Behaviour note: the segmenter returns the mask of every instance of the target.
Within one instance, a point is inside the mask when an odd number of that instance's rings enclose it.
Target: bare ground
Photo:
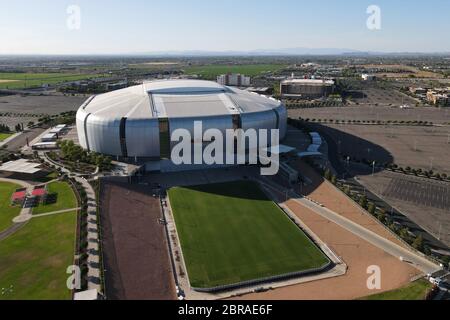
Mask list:
[[[154,198],[148,188],[138,186],[105,182],[102,189],[101,200],[101,221],[103,228],[103,245],[105,268],[105,284],[107,298],[125,300],[135,299],[144,300],[161,300],[176,299],[172,270],[168,250],[164,226],[159,223],[158,219],[162,217],[158,198]]]

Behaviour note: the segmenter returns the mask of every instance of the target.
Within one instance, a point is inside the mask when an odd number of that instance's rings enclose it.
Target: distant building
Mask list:
[[[243,87],[250,86],[251,80],[251,78],[244,75],[238,74],[226,74],[222,75],[217,76],[217,83],[228,86],[234,86]]]
[[[376,76],[374,75],[366,74],[362,74],[361,76],[364,81],[374,81],[376,80]]]
[[[121,81],[112,83],[105,83],[104,86],[106,91],[112,91],[120,89],[125,88],[128,86],[128,81],[126,80]]]
[[[448,95],[443,93],[438,92],[438,91],[431,90],[427,92],[427,98],[428,102],[434,105],[441,106],[449,106],[450,104],[450,100]]]
[[[274,88],[272,87],[249,87],[245,89],[247,91],[263,95],[272,95],[274,91]]]
[[[410,87],[409,90],[412,93],[418,95],[422,95],[427,94],[428,89],[419,87]]]
[[[282,98],[317,98],[326,97],[334,92],[335,84],[336,83],[332,80],[302,79],[288,79],[280,82],[280,92]]]

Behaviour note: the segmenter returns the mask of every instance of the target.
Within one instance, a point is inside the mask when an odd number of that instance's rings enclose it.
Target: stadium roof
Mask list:
[[[264,97],[259,95],[234,88],[223,86],[214,82],[198,80],[176,80],[154,81],[95,96],[86,102],[82,108],[88,113],[97,116],[108,118],[119,119],[123,117],[133,119],[165,118],[163,117],[177,118],[201,116],[211,116],[225,114],[260,112],[277,108],[281,105],[281,101]]]

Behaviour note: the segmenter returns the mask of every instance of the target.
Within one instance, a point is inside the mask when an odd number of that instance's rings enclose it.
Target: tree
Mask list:
[[[332,179],[331,178],[331,173],[329,169],[326,169],[324,174],[324,178],[328,180]]]
[[[332,175],[331,179],[331,183],[334,185],[338,184],[337,183],[337,179],[336,175]]]
[[[359,203],[361,207],[366,208],[367,206],[367,197],[364,195],[362,195],[359,199]]]
[[[423,249],[423,239],[422,235],[420,235],[413,241],[412,246],[412,247],[416,249],[417,250],[422,251]]]
[[[368,209],[367,209],[370,214],[373,215],[375,214],[376,206],[375,207],[374,203],[370,202],[368,205]]]

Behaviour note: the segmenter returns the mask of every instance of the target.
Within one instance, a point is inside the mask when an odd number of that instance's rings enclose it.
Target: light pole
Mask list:
[[[372,177],[374,174],[376,161],[373,161],[372,166]]]
[[[438,225],[439,225],[438,240],[441,240],[442,223],[439,221],[437,221]]]

